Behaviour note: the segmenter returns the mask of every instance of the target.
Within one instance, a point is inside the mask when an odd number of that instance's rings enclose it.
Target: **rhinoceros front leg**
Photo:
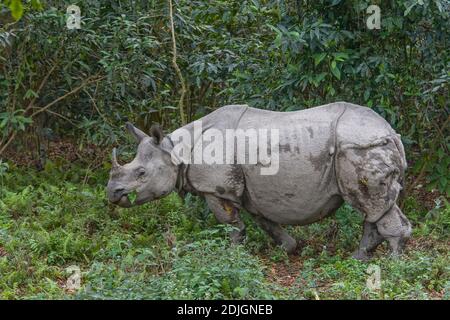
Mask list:
[[[244,240],[245,234],[245,225],[240,218],[239,214],[239,210],[231,201],[223,199],[218,198],[212,195],[206,195],[205,198],[209,207],[219,222],[225,224],[229,224],[237,228],[237,230],[233,230],[230,235],[232,243],[240,243]]]
[[[280,225],[265,218],[259,215],[255,215],[254,217],[263,230],[264,230],[273,238],[276,243],[284,248],[288,254],[294,253],[297,248],[297,241],[286,232]]]

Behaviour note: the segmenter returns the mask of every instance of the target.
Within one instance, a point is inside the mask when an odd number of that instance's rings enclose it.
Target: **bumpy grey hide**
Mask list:
[[[177,131],[163,138],[160,131],[153,130],[152,138],[129,124],[128,128],[139,143],[138,153],[134,161],[121,167],[114,159],[108,188],[109,200],[123,206],[131,206],[127,196],[132,190],[138,193],[138,204],[158,198],[176,189],[180,194],[188,192],[203,196],[220,222],[233,224],[238,229],[231,235],[234,241],[242,240],[246,228],[239,217],[239,209],[243,208],[250,212],[261,227],[289,252],[295,252],[298,243],[279,225],[308,225],[334,213],[346,201],[363,214],[365,219],[363,237],[354,257],[366,260],[382,241],[387,240],[394,254],[400,253],[411,232],[411,225],[396,203],[401,187],[406,166],[405,154],[400,138],[383,118],[368,108],[344,102],[339,102],[305,110],[293,112],[276,112],[261,110],[242,105],[234,105],[222,107],[201,119],[203,132],[209,129],[216,129],[224,133],[228,129],[279,129],[279,171],[273,175],[261,175],[262,164],[185,164],[171,160],[170,152],[176,142],[171,139],[177,135]],[[194,135],[194,124],[190,123],[181,129],[191,131],[193,147],[198,143],[199,137]]]

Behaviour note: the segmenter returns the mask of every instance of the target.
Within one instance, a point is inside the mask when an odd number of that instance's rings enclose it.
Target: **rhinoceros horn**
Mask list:
[[[112,168],[119,168],[120,166],[117,160],[117,152],[116,148],[113,148],[112,155]]]

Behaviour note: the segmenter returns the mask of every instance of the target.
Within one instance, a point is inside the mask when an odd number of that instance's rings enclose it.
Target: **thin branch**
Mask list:
[[[25,113],[31,109],[34,105],[34,103],[39,95],[40,92],[46,83],[48,79],[53,72],[56,68],[57,64],[55,63],[49,71],[41,82],[36,92],[36,96],[32,99],[25,110]]]
[[[91,77],[82,82],[82,84],[68,92],[62,96],[59,97],[50,103],[43,107],[39,108],[30,115],[30,119],[41,113],[46,111],[51,107],[57,103],[63,100],[69,96],[74,94],[80,90],[87,85],[105,78],[104,75],[103,77],[95,78],[96,77]],[[14,139],[17,135],[17,131],[13,131],[5,144],[1,146],[0,152],[0,156],[2,154]],[[32,108],[32,106],[28,106],[27,109],[28,110]]]
[[[0,150],[0,155],[4,152],[9,145],[14,139],[17,133],[17,131],[14,131],[11,135],[9,139],[7,141],[2,147]]]
[[[50,103],[45,106],[40,108],[36,111],[32,113],[30,117],[33,117],[40,113],[45,111],[57,103],[71,95],[75,94],[76,93],[84,87],[89,84],[100,80],[104,78],[105,77],[96,78],[92,78],[92,77],[82,82],[82,84],[68,92],[62,96],[59,97]]]
[[[181,119],[182,126],[187,123],[186,118],[184,102],[185,97],[187,90],[185,80],[177,63],[177,53],[175,33],[174,26],[173,15],[172,0],[168,0],[169,6],[169,14],[171,31],[172,43],[172,52],[173,54],[172,63],[175,70],[181,83],[181,95],[179,101],[179,108]]]
[[[77,126],[77,124],[65,116],[63,116],[63,115],[53,111],[49,110],[45,110],[45,112],[59,117],[67,121],[72,124],[72,125]]]
[[[89,90],[84,89],[83,91],[88,95],[91,100],[92,103],[95,109],[102,119],[107,123],[112,126],[113,126],[107,119],[103,113],[101,113],[94,99],[88,91]]]

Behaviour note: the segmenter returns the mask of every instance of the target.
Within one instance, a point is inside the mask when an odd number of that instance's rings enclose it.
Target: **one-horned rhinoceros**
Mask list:
[[[393,254],[399,254],[411,233],[411,225],[396,203],[402,185],[406,163],[403,145],[399,136],[383,118],[369,108],[343,102],[338,102],[304,110],[291,112],[276,112],[257,109],[242,105],[225,106],[165,136],[158,127],[153,127],[148,135],[127,122],[127,128],[139,143],[136,158],[123,166],[118,164],[114,148],[113,153],[113,164],[107,189],[109,201],[123,207],[137,205],[165,196],[176,190],[183,196],[186,192],[204,197],[209,207],[221,223],[227,223],[236,227],[230,236],[236,243],[243,239],[245,227],[239,215],[239,209],[246,209],[264,230],[279,244],[290,253],[296,251],[297,243],[280,225],[307,225],[320,220],[334,213],[345,201],[361,212],[364,217],[364,229],[362,239],[353,257],[367,260],[380,243],[387,239]],[[132,203],[129,198],[130,193],[137,193],[136,201]],[[239,137],[245,136],[239,147]]]

